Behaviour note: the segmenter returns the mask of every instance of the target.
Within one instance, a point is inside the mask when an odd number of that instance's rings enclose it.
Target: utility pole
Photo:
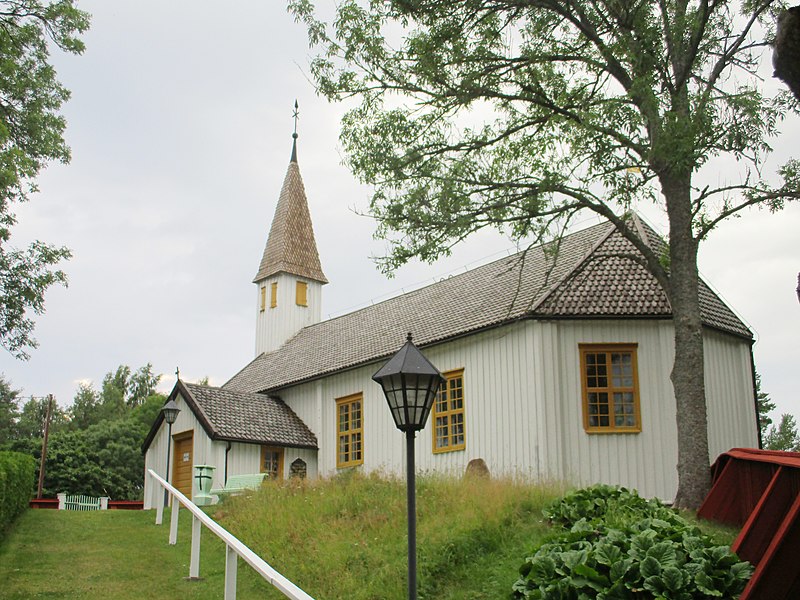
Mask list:
[[[37,499],[42,499],[42,494],[43,484],[45,473],[45,468],[47,449],[48,437],[53,398],[53,394],[48,394],[47,399],[47,406],[43,436],[41,457],[38,484]]]

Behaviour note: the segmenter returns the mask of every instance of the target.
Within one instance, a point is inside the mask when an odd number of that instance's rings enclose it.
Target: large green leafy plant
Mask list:
[[[520,577],[513,585],[513,598],[551,599],[644,600],[648,599],[689,600],[700,598],[737,598],[752,574],[751,565],[738,559],[727,547],[718,545],[674,511],[655,501],[648,501],[625,489],[598,486],[573,493],[555,502],[544,510],[545,515],[560,528],[559,532],[536,549],[520,568]]]

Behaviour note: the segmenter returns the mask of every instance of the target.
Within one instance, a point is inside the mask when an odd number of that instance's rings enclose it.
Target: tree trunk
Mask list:
[[[675,356],[671,377],[676,401],[676,417],[678,440],[678,490],[674,503],[677,508],[697,509],[706,497],[710,487],[710,472],[706,402],[704,382],[704,353],[698,291],[699,279],[697,264],[697,242],[693,236],[690,196],[690,177],[683,177],[678,181],[662,181],[670,224],[670,287],[669,294],[673,313]]]

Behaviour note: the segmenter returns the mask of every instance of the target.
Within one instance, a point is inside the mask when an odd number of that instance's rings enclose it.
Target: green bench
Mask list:
[[[266,477],[267,473],[233,475],[228,477],[226,484],[221,488],[215,488],[210,491],[211,495],[223,496],[241,493],[248,490],[258,489],[261,485]]]

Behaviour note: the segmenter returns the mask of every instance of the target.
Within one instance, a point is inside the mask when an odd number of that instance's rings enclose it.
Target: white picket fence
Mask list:
[[[192,513],[192,534],[190,556],[189,579],[199,579],[201,525],[203,525],[226,544],[225,579],[224,600],[235,600],[236,594],[238,560],[239,556],[267,581],[292,600],[314,600],[313,598],[278,572],[233,535],[212,519],[184,495],[151,469],[147,469],[152,481],[165,489],[172,498],[169,540],[169,544],[173,545],[177,543],[179,511],[181,504]],[[157,504],[155,524],[160,526],[163,521],[163,502],[159,501]]]
[[[107,510],[109,497],[94,497],[83,495],[69,495],[64,493],[57,494],[59,502],[58,510],[84,511]]]

